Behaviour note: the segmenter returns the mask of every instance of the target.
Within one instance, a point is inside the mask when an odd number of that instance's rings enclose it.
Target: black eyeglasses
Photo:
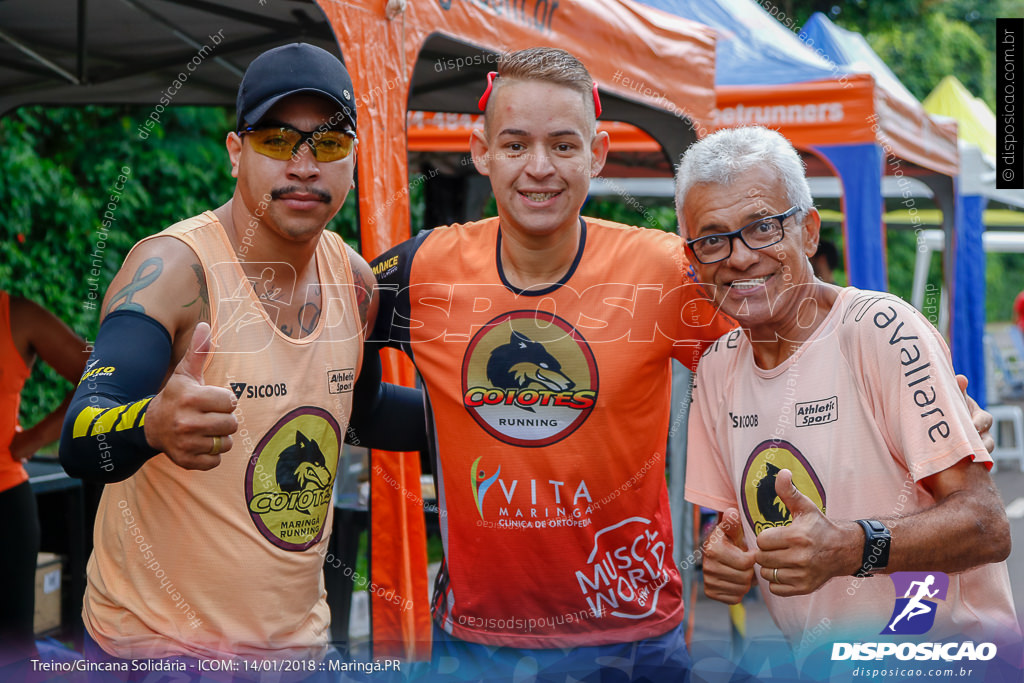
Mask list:
[[[331,130],[303,131],[287,126],[248,127],[237,133],[241,136],[248,135],[254,150],[262,155],[279,160],[288,160],[297,153],[303,143],[308,143],[317,161],[326,162],[342,160],[351,154],[356,137],[354,132],[350,131]]]
[[[750,250],[760,250],[778,243],[784,238],[784,220],[800,211],[796,205],[784,213],[760,218],[734,231],[707,235],[685,242],[700,264],[712,264],[728,259],[732,252],[733,239],[738,237]]]

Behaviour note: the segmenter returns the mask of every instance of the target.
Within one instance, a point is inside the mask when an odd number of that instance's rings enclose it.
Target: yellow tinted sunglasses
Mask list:
[[[356,137],[353,131],[325,130],[303,131],[287,126],[248,127],[238,133],[241,136],[248,136],[253,149],[264,156],[278,160],[288,160],[298,153],[302,143],[308,143],[318,162],[330,162],[344,159],[351,154]]]

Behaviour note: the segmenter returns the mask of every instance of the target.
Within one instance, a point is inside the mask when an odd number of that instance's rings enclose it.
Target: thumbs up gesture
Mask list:
[[[757,537],[756,561],[760,566],[760,575],[768,582],[771,593],[781,596],[810,594],[834,576],[850,574],[852,553],[859,557],[863,543],[863,533],[858,543],[856,534],[851,535],[851,529],[841,527],[823,514],[812,500],[798,490],[794,484],[791,470],[782,469],[776,477],[775,492],[790,512],[793,521],[788,526],[770,528],[763,531]]]
[[[163,388],[152,400],[146,412],[144,427],[146,438],[149,444],[165,453],[174,463],[185,469],[209,470],[220,464],[221,454],[232,448],[231,436],[238,428],[237,421],[233,413],[236,403],[233,393],[225,387],[205,386],[202,369],[211,344],[211,331],[208,323],[200,322],[195,328],[189,347]]]
[[[703,567],[705,594],[710,598],[729,604],[738,604],[749,590],[754,578],[755,552],[747,549],[739,514],[736,508],[729,508],[722,515],[719,523],[712,532],[703,548]]]

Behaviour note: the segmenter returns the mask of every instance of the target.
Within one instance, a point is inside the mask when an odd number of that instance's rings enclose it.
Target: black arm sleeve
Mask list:
[[[353,391],[353,408],[345,440],[350,445],[393,451],[427,451],[427,436],[422,394],[420,390],[382,382],[382,369],[377,345],[367,343],[364,348],[362,369]]]
[[[401,349],[412,358],[412,351],[410,347],[411,310],[409,289],[412,265],[418,250],[427,238],[432,234],[432,230],[423,230],[412,238],[394,247],[372,261],[370,265],[377,281],[378,310],[374,328],[368,335],[367,341],[378,345]]]
[[[69,476],[105,483],[126,480],[159,451],[149,446],[144,433],[144,419],[150,401],[160,388],[170,363],[172,347],[170,335],[164,327],[151,317],[132,311],[116,311],[103,320],[91,356],[67,411],[60,441],[60,462]]]

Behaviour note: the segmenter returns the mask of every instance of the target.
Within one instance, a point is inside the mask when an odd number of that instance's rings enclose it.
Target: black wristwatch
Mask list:
[[[884,569],[888,564],[891,541],[891,534],[889,530],[881,521],[872,519],[856,520],[865,532],[865,540],[861,567],[852,576],[859,577],[871,577],[876,570]]]

